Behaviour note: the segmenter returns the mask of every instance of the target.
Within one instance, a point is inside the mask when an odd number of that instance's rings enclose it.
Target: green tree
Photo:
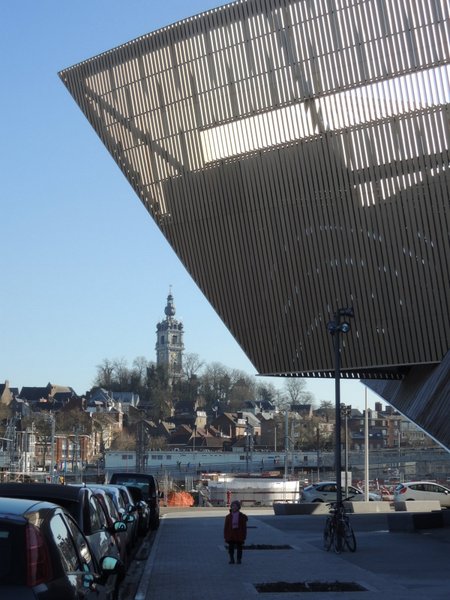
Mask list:
[[[146,413],[157,422],[165,419],[172,414],[173,403],[173,395],[172,390],[169,385],[168,373],[166,368],[160,365],[151,365],[147,372],[145,397]]]
[[[242,410],[247,402],[255,401],[255,384],[251,377],[241,372],[232,372],[234,382],[232,384],[229,395],[229,407],[231,411]]]
[[[255,392],[257,399],[265,402],[269,402],[273,403],[276,397],[277,391],[273,384],[261,383],[257,382],[255,387],[257,388]]]
[[[174,398],[193,401],[199,398],[200,381],[196,375],[192,375],[189,379],[185,378],[182,378],[174,384],[173,388],[173,392]]]
[[[327,423],[331,421],[334,421],[335,417],[335,408],[334,404],[330,401],[326,401],[322,400],[320,404],[318,411],[317,411],[319,415],[323,417]]]
[[[199,392],[205,400],[206,410],[211,411],[218,404],[223,411],[227,408],[229,404],[231,387],[232,383],[229,371],[226,367],[219,363],[215,362],[207,365],[200,377],[200,381]]]

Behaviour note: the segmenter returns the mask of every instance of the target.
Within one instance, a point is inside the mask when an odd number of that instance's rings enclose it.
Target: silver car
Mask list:
[[[335,502],[337,498],[337,489],[336,482],[331,482],[321,482],[312,484],[304,488],[301,495],[301,501],[310,503],[325,502]],[[363,491],[351,485],[348,485],[348,494],[347,498],[344,498],[345,490],[343,485],[342,488],[342,498],[351,501],[365,501],[365,496]],[[381,495],[373,492],[369,492],[369,501],[381,501],[382,499]]]
[[[417,481],[415,482],[411,482],[399,483],[394,490],[394,501],[409,501],[438,500],[441,504],[442,507],[450,507],[450,489],[434,482],[426,481]]]

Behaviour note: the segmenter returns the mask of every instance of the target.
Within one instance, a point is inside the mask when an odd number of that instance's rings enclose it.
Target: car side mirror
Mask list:
[[[135,517],[134,516],[130,514],[126,514],[125,516],[124,514],[123,521],[126,523],[133,523],[135,521]]]
[[[127,530],[127,526],[125,521],[115,521],[113,525],[113,531],[117,533],[118,532],[122,532]]]
[[[120,562],[117,558],[110,556],[105,556],[101,559],[100,564],[100,568],[102,572],[109,572],[107,573],[112,574],[116,573],[119,567]]]
[[[100,566],[100,572],[99,577],[95,580],[100,583],[104,583],[111,574],[118,574],[120,578],[125,575],[125,567],[122,561],[113,556],[105,555],[100,561],[99,568]]]

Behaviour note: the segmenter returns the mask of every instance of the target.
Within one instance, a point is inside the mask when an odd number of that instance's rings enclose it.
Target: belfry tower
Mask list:
[[[156,344],[157,366],[164,366],[167,370],[170,383],[172,384],[182,375],[182,354],[184,349],[183,338],[183,324],[174,318],[176,312],[172,294],[170,288],[166,306],[164,310],[166,317],[157,324],[157,339]]]

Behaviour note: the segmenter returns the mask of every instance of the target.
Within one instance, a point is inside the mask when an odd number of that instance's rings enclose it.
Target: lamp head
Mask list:
[[[345,317],[354,318],[354,311],[353,307],[348,307],[350,308],[340,308],[338,311],[339,316],[341,317]]]
[[[334,321],[329,321],[327,324],[327,328],[328,332],[333,336],[338,328],[338,327],[335,321],[333,320]]]
[[[340,324],[339,329],[342,333],[348,333],[350,329],[350,324],[347,322],[345,321]]]

